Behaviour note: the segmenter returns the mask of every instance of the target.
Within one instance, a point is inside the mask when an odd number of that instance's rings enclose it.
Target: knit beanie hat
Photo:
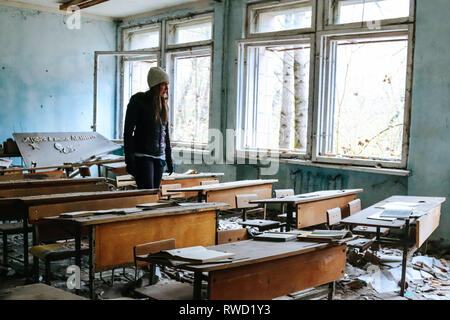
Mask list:
[[[148,73],[147,80],[150,88],[163,82],[169,82],[169,77],[168,75],[162,68],[158,67],[151,67]]]

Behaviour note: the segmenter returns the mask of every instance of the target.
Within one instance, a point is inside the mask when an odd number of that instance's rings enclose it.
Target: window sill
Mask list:
[[[188,152],[192,154],[198,154],[205,155],[209,154],[208,150],[204,149],[194,148],[179,146],[173,146],[172,148],[172,152]]]
[[[334,169],[348,170],[353,171],[373,173],[389,175],[408,176],[412,173],[408,170],[387,168],[370,167],[350,165],[343,165],[322,163],[314,162],[310,160],[305,160],[280,158],[280,163],[285,163],[301,165],[307,166],[320,167]]]

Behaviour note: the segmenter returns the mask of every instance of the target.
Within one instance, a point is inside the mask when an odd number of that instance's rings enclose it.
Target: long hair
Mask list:
[[[160,123],[165,125],[168,121],[168,114],[167,105],[165,99],[159,95],[160,89],[160,85],[156,85],[150,88],[150,93],[152,104],[153,109],[154,107],[155,115],[155,120]]]

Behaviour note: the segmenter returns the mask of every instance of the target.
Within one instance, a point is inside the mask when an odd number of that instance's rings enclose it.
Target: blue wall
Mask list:
[[[449,38],[450,26],[448,22],[450,10],[450,0],[419,0],[417,4],[416,35],[416,44],[414,64],[414,78],[413,85],[409,166],[413,173],[409,180],[408,195],[442,196],[448,199],[442,206],[440,226],[433,235],[436,239],[443,238],[448,244],[450,240],[450,71],[450,43]]]
[[[0,5],[0,143],[8,138],[12,138],[12,133],[17,132],[85,131],[89,131],[93,121],[93,86],[94,50],[116,50],[116,23],[81,18],[81,29],[70,30],[65,23],[67,16],[30,9],[24,9]],[[99,87],[101,91],[99,104],[108,106],[100,116],[102,133],[113,138],[115,109],[115,62],[101,63],[102,82]]]

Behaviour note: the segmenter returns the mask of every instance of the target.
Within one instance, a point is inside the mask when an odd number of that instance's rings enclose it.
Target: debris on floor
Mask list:
[[[345,275],[341,280],[336,282],[336,287],[334,299],[349,300],[450,300],[450,255],[443,251],[432,250],[433,255],[423,255],[418,252],[409,260],[406,275],[407,285],[404,297],[399,296],[400,289],[399,284],[401,277],[402,250],[384,247],[376,251],[368,249],[360,253],[358,249],[348,249]],[[149,285],[148,275],[142,269],[138,270],[137,281],[135,281],[135,268],[121,268],[101,273],[95,273],[95,283],[97,298],[105,300],[130,299],[143,299],[142,295],[138,295],[134,292],[135,288]],[[11,267],[7,268],[0,266],[0,289],[17,286],[26,284],[22,275],[23,261],[23,239],[21,235],[9,236],[10,262]],[[51,285],[57,288],[73,292],[67,288],[67,267],[75,262],[72,259],[52,262],[51,268],[52,272]],[[194,278],[193,272],[183,271],[168,267],[156,268],[156,278],[160,281],[176,280],[193,286]],[[322,286],[308,291],[301,291],[277,298],[279,300],[327,299],[326,289]],[[223,230],[237,229],[242,228],[240,215],[225,216],[220,217],[218,229]],[[82,260],[81,285],[80,296],[89,297],[87,268],[88,264],[88,257],[83,255]],[[206,294],[206,281],[203,285],[202,296]],[[249,228],[249,232],[256,233],[258,228]],[[44,273],[42,262],[40,275]],[[30,267],[32,264],[32,257],[30,257]],[[114,277],[114,283],[110,280]]]

